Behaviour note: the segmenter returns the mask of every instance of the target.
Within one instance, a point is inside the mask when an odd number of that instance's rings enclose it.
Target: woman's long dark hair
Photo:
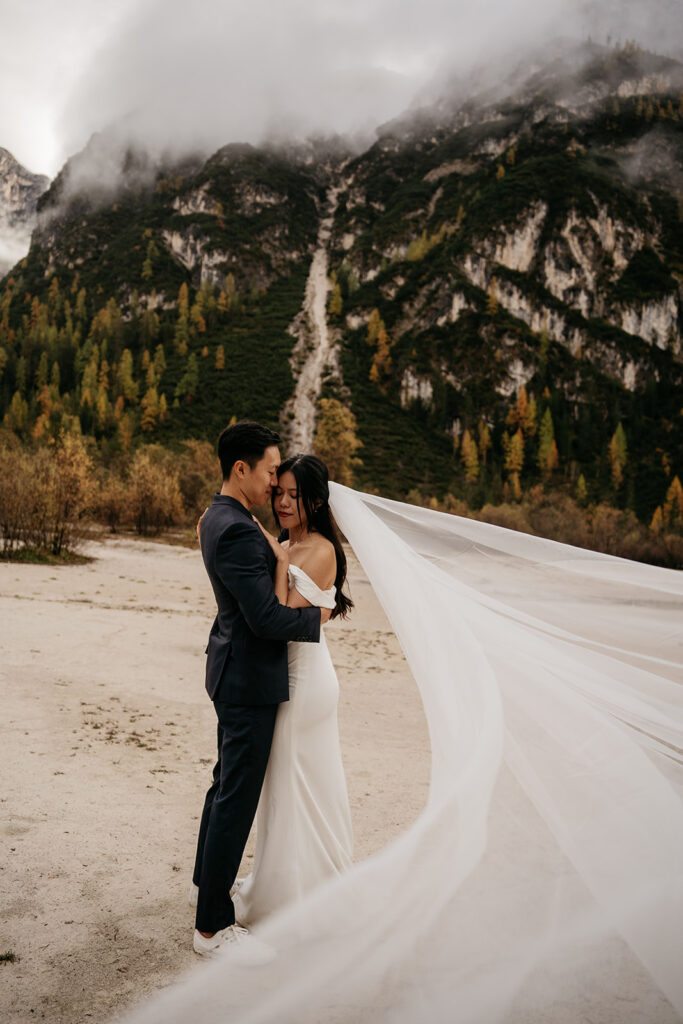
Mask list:
[[[336,590],[336,603],[330,618],[345,617],[353,606],[353,601],[341,591],[347,576],[347,564],[340,537],[339,531],[329,506],[329,477],[327,468],[324,462],[316,456],[307,454],[298,454],[288,458],[281,463],[277,470],[278,480],[286,472],[291,472],[297,483],[297,505],[300,515],[303,507],[309,531],[318,532],[332,543],[335,551],[337,571],[334,583]],[[271,498],[274,517],[278,520],[275,510],[275,493]],[[280,538],[288,537],[288,530],[284,530]]]

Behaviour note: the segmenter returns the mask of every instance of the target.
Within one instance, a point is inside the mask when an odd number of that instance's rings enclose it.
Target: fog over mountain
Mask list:
[[[80,149],[94,131],[106,130],[150,150],[211,152],[225,142],[304,137],[313,133],[354,135],[362,142],[371,138],[377,125],[399,114],[433,82],[497,72],[557,38],[623,41],[632,38],[648,48],[674,56],[683,54],[683,6],[676,0],[652,0],[646,5],[629,0],[485,0],[476,5],[434,0],[346,0],[343,4],[320,0],[206,0],[189,11],[179,0],[150,0],[124,19],[76,82],[63,110],[59,131],[64,157]]]

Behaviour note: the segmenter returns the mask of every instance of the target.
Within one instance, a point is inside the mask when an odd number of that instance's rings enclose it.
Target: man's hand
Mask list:
[[[328,622],[331,616],[332,610],[325,608],[321,608],[321,626]]]
[[[200,529],[202,520],[204,516],[208,511],[208,506],[202,514],[199,519],[196,526],[196,530],[198,541],[200,540]]]
[[[288,566],[289,564],[289,556],[287,550],[267,531],[256,517],[252,516],[253,520],[257,524],[272,550],[277,560]]]

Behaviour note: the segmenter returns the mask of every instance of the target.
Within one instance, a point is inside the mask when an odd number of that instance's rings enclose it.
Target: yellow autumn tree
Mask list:
[[[333,317],[339,317],[342,311],[343,305],[341,290],[339,283],[335,281],[331,294],[328,307],[329,315]]]
[[[546,407],[541,423],[539,434],[539,444],[537,462],[543,476],[547,478],[557,467],[559,463],[559,457],[556,443],[554,435],[554,427],[550,408]]]
[[[475,483],[479,475],[479,455],[476,441],[469,431],[469,429],[465,429],[462,440],[460,454],[465,470],[465,478],[468,483]]]
[[[489,426],[484,419],[478,423],[478,449],[480,458],[482,465],[486,466],[487,452],[491,447],[491,436]]]
[[[498,299],[498,287],[497,278],[493,276],[490,283],[487,296],[486,305],[486,311],[489,316],[494,316],[497,314],[499,306]]]
[[[366,337],[366,341],[368,345],[375,345],[380,328],[385,326],[377,308],[374,308],[371,313],[368,322]]]
[[[505,432],[503,436],[504,465],[514,496],[518,501],[521,496],[520,476],[524,462],[524,436],[520,427],[512,436]]]
[[[678,476],[675,476],[667,491],[666,498],[662,510],[663,520],[668,527],[678,530],[683,530],[683,487]]]
[[[319,410],[316,433],[313,446],[315,454],[327,464],[330,478],[347,486],[352,486],[354,469],[363,463],[355,454],[362,445],[357,436],[357,425],[355,417],[349,408],[336,399],[321,399],[318,406]]]
[[[510,409],[506,418],[506,423],[509,428],[519,427],[526,438],[534,436],[537,430],[537,409],[536,402],[534,397],[529,398],[525,387],[523,384],[519,389],[514,406]]]

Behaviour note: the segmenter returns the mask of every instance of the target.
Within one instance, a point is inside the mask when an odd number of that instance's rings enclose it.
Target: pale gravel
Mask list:
[[[198,551],[126,538],[90,543],[91,564],[63,567],[0,563],[0,689],[3,713],[0,722],[0,953],[12,950],[19,960],[0,964],[0,1019],[19,1024],[40,1019],[60,1024],[111,1020],[195,964],[191,946],[193,915],[187,901],[198,819],[215,754],[215,715],[203,687],[204,649],[215,606]],[[350,621],[325,627],[341,684],[340,729],[359,860],[376,850],[412,822],[426,802],[429,771],[429,743],[419,696],[396,640],[358,564],[350,557],[350,585],[356,607]],[[241,872],[248,871],[253,850],[252,835]]]

